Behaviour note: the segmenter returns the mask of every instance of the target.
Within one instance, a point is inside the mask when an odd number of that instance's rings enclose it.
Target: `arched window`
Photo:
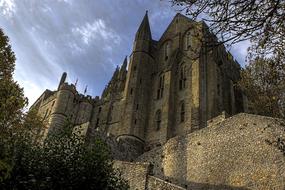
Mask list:
[[[184,101],[181,101],[180,106],[180,121],[181,123],[185,121],[185,106]]]
[[[155,118],[155,124],[156,130],[159,130],[160,129],[161,121],[161,110],[160,109],[156,111]]]
[[[163,97],[164,85],[164,75],[161,75],[159,79],[159,81],[157,93],[157,99],[159,99]]]
[[[179,89],[181,90],[185,88],[186,86],[186,67],[185,65],[181,65],[179,75]]]
[[[170,42],[166,42],[164,48],[164,56],[165,60],[169,60],[168,59],[170,55],[169,56],[170,52]]]
[[[191,35],[190,31],[186,33],[185,38],[185,50],[188,50],[190,48],[191,44]]]

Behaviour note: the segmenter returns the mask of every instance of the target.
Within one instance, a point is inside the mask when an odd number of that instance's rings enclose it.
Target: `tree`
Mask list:
[[[24,96],[23,89],[19,87],[19,86],[13,79],[13,75],[15,67],[15,61],[16,59],[14,54],[9,43],[9,39],[3,32],[0,27],[0,133],[6,128],[10,127],[15,124],[20,122],[21,117],[23,109],[27,104],[27,100]]]
[[[251,112],[262,115],[274,117],[285,118],[285,66],[283,62],[277,57],[271,58],[260,58],[250,61],[248,65],[242,70],[241,75],[241,80],[238,85],[241,87],[248,97],[249,103],[249,107],[251,110]]]
[[[180,9],[184,11],[192,18],[196,19],[200,17],[209,24],[209,26],[212,32],[219,37],[222,43],[227,42],[231,44],[246,40],[251,40],[253,45],[251,49],[251,55],[255,57],[261,54],[268,55],[276,54],[284,60],[285,34],[285,24],[284,20],[285,16],[285,1],[279,0],[271,1],[273,0],[244,0],[240,1],[232,0],[225,1],[219,0],[171,0],[172,4],[182,8]]]
[[[13,79],[13,74],[15,67],[15,62],[16,58],[10,46],[8,36],[7,38],[0,27],[0,182],[9,176],[9,172],[12,168],[11,163],[11,158],[9,155],[9,151],[8,147],[10,146],[9,142],[11,142],[12,133],[11,129],[12,127],[20,124],[22,120],[22,110],[27,103],[27,101],[24,95],[23,90],[19,86]]]
[[[128,185],[118,174],[113,168],[112,160],[111,160],[108,147],[99,139],[95,139],[93,144],[90,146],[86,144],[84,138],[80,135],[80,131],[73,132],[73,126],[68,124],[55,134],[51,134],[40,147],[31,140],[25,138],[17,142],[17,148],[14,155],[15,159],[14,167],[10,175],[10,178],[4,182],[2,187],[8,189],[99,189],[122,190],[128,189]],[[23,135],[27,137],[29,135]]]
[[[30,110],[27,114],[23,110],[27,104],[27,100],[24,96],[23,90],[13,79],[13,74],[15,67],[15,56],[10,46],[8,37],[4,35],[3,31],[0,28],[0,189],[82,189],[127,189],[128,185],[118,174],[113,168],[112,161],[109,155],[108,147],[97,138],[92,146],[87,145],[80,135],[80,133],[73,133],[73,126],[67,123],[60,133],[51,135],[43,142],[38,139],[40,132],[45,125],[40,117],[36,114],[35,110]]]

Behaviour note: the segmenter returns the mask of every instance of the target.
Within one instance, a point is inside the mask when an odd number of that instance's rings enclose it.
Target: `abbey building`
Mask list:
[[[74,84],[65,83],[66,73],[64,73],[56,90],[46,90],[32,106],[47,123],[47,127],[43,132],[43,136],[62,126],[68,118],[76,126],[82,127],[87,135],[100,130],[113,135],[118,139],[130,139],[140,144],[147,150],[164,143],[169,139],[178,135],[183,135],[205,127],[208,121],[224,112],[230,116],[246,110],[246,98],[236,84],[240,77],[240,66],[226,50],[223,45],[215,45],[218,39],[210,33],[206,24],[202,22],[195,22],[180,14],[176,15],[159,40],[153,40],[147,13],[143,19],[135,36],[131,55],[125,59],[121,67],[116,69],[109,83],[100,97],[86,96],[78,93]]]

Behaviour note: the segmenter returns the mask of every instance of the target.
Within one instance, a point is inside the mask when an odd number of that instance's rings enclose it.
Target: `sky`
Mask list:
[[[153,39],[158,40],[179,9],[171,6],[168,0],[75,0],[0,0],[0,27],[9,38],[13,50],[17,58],[16,63],[15,78],[23,89],[25,94],[29,99],[29,106],[42,94],[45,89],[55,90],[59,82],[62,72],[68,72],[67,82],[74,83],[78,79],[78,89],[82,94],[87,84],[88,88],[87,94],[94,96],[100,96],[105,86],[111,78],[114,71],[117,66],[122,64],[125,57],[130,55],[135,34],[146,11],[149,10],[149,17]],[[230,51],[234,57],[241,65],[245,64],[246,51],[250,42],[242,42],[231,47]]]

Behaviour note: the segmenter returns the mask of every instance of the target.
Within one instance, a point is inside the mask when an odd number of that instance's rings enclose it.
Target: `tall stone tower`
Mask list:
[[[121,134],[132,135],[141,139],[144,140],[145,136],[145,130],[147,122],[148,105],[150,92],[151,74],[154,60],[151,54],[151,46],[152,38],[149,24],[148,15],[147,11],[142,22],[136,34],[133,46],[133,51],[130,57],[130,62],[128,70],[126,87],[124,92],[125,100],[124,116],[122,121]]]
[[[67,76],[68,75],[64,72],[59,83],[58,90],[55,96],[56,96],[50,108],[50,114],[48,124],[49,122],[49,128],[50,128],[49,132],[56,130],[61,127],[65,124],[67,119],[70,115],[73,110],[73,102],[75,97],[76,91],[74,86],[68,85],[65,81]]]

